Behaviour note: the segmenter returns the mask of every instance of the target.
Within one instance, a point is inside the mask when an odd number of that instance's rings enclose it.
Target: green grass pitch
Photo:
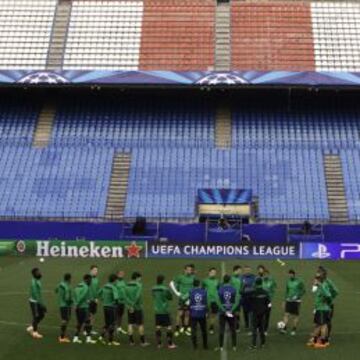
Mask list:
[[[109,359],[123,359],[146,360],[151,359],[178,360],[203,358],[207,360],[218,359],[265,359],[269,360],[288,359],[292,360],[319,359],[334,360],[359,358],[360,345],[360,263],[352,262],[322,262],[328,269],[329,275],[336,283],[340,290],[340,295],[336,303],[336,315],[334,321],[334,334],[331,347],[324,350],[307,349],[305,344],[312,326],[312,308],[313,300],[310,291],[311,280],[318,262],[295,261],[287,263],[286,267],[282,267],[275,261],[267,261],[263,262],[270,270],[278,283],[278,291],[273,305],[272,326],[266,349],[251,352],[248,348],[250,340],[243,332],[238,338],[238,349],[236,353],[229,350],[223,355],[214,351],[192,350],[189,338],[185,336],[175,339],[179,348],[173,352],[166,349],[158,350],[154,344],[154,320],[150,290],[154,283],[157,274],[162,273],[166,275],[168,281],[182,270],[183,265],[190,260],[122,260],[118,261],[104,260],[97,261],[100,271],[100,280],[104,283],[109,273],[123,268],[129,276],[134,269],[142,272],[145,292],[145,308],[146,332],[152,346],[146,349],[129,347],[126,336],[120,337],[121,347],[116,348],[99,345],[77,345],[71,344],[61,345],[57,343],[59,317],[53,290],[65,271],[73,272],[73,284],[77,283],[93,262],[89,260],[47,260],[43,263],[32,257],[1,257],[0,262],[0,360],[34,359],[43,359],[59,360],[72,359],[90,360]],[[282,314],[281,306],[287,270],[291,267],[295,269],[306,282],[309,289],[302,308],[302,318],[298,335],[294,338],[278,334],[275,327]],[[43,273],[43,283],[48,311],[47,316],[40,329],[45,336],[43,340],[35,341],[26,334],[25,328],[30,319],[29,307],[27,300],[30,277],[29,272],[33,266],[39,266]],[[221,260],[195,260],[198,276],[205,277],[208,267],[215,266],[221,270]],[[96,328],[102,327],[102,310],[96,318]],[[210,347],[214,349],[217,344],[217,336],[210,336]],[[229,273],[236,261],[225,261],[226,269]],[[74,327],[74,317],[69,328],[72,334]],[[258,262],[251,261],[247,262],[255,268]],[[173,306],[175,318],[176,300]]]

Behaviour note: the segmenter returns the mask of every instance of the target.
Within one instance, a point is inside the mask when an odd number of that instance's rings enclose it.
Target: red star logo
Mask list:
[[[125,248],[127,251],[127,257],[130,258],[134,257],[136,258],[140,258],[140,253],[142,249],[142,247],[137,245],[136,242],[132,242],[129,246],[125,246]]]

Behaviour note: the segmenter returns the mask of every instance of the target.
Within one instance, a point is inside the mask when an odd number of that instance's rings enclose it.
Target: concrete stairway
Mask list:
[[[230,107],[226,104],[219,104],[216,111],[215,137],[215,143],[217,148],[221,148],[223,149],[230,148],[232,144],[231,113]]]
[[[53,125],[54,120],[56,112],[56,108],[55,103],[51,102],[44,103],[44,105],[39,115],[38,119],[33,138],[33,146],[38,148],[47,147],[50,141]]]
[[[346,198],[345,189],[342,170],[341,160],[338,155],[325,155],[324,159],[325,173],[326,182],[327,188],[327,194],[330,217],[330,222],[335,223],[345,223],[349,222],[347,202]]]
[[[62,68],[63,57],[66,44],[66,40],[72,5],[72,0],[59,0],[57,5],[50,44],[47,62],[47,70],[58,70]]]
[[[124,213],[126,204],[127,196],[128,182],[131,164],[131,153],[119,153],[114,156],[113,163],[111,181],[108,194],[106,213],[105,218],[110,221],[119,221],[124,217]]]
[[[215,71],[229,71],[231,64],[231,13],[230,2],[218,2],[216,10],[215,45]]]

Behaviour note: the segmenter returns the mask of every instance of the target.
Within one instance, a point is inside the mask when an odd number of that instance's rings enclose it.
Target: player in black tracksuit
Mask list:
[[[255,282],[255,287],[253,291],[249,295],[251,300],[252,324],[252,343],[250,347],[252,349],[256,349],[258,333],[259,333],[261,346],[262,348],[265,344],[266,339],[265,335],[265,331],[266,315],[269,307],[271,303],[269,295],[267,291],[263,289],[262,278],[257,278]]]

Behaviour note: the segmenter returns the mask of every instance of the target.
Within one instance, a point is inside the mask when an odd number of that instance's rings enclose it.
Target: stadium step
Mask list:
[[[47,70],[60,70],[62,67],[63,58],[66,44],[67,33],[71,15],[72,1],[66,0],[60,0],[57,5],[56,11],[54,19],[52,32],[47,61]]]
[[[110,185],[108,194],[106,212],[105,219],[111,221],[117,221],[123,219],[126,204],[127,196],[128,182],[131,164],[131,153],[119,153],[114,156],[112,168],[112,172]]]
[[[33,138],[33,146],[39,148],[46,147],[50,142],[53,125],[54,120],[56,111],[56,105],[52,102],[48,102],[44,104],[44,105],[39,115],[36,127]]]
[[[327,194],[330,217],[330,222],[335,223],[346,223],[349,221],[347,201],[342,170],[342,166],[340,157],[336,155],[325,155],[324,162],[324,166],[327,189]]]
[[[215,138],[216,147],[224,149],[230,148],[232,144],[231,113],[230,107],[226,104],[218,104],[216,114]]]
[[[231,31],[230,27],[231,21],[230,3],[224,2],[218,2],[216,9],[215,46],[215,71],[229,71],[230,69],[231,55],[230,57],[231,49]]]

